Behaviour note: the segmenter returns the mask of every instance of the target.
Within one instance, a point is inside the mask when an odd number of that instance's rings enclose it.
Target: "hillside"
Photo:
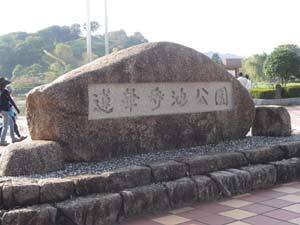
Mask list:
[[[84,36],[84,28],[78,24],[74,24],[70,26],[52,26],[39,31],[35,33],[18,32],[0,36],[0,75],[12,80],[15,88],[17,92],[22,93],[26,92],[33,87],[53,80],[59,76],[87,62],[86,51],[86,39]],[[137,32],[129,37],[124,30],[114,31],[109,33],[110,43],[110,52],[115,51],[146,42],[148,42],[141,33]],[[92,36],[92,46],[94,58],[102,57],[105,53],[104,36],[98,34]],[[99,26],[96,22],[92,22],[92,30],[95,34]]]

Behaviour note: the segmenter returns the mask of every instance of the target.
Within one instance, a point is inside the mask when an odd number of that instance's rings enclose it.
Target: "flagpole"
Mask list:
[[[107,4],[107,0],[104,0],[105,2],[104,1],[105,5],[105,55],[108,55],[109,53],[109,44],[108,29],[108,15]]]
[[[91,33],[91,29],[90,12],[90,0],[86,0],[86,14],[87,18],[86,27],[87,35],[86,39],[87,43],[86,42],[87,46],[87,54],[88,62],[91,62],[92,60],[92,46]]]

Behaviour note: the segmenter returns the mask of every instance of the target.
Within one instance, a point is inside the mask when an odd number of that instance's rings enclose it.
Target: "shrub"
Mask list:
[[[257,89],[252,89],[251,92],[250,92],[253,98],[262,99],[274,99],[275,97],[275,90],[270,88],[261,88]]]
[[[271,99],[275,98],[275,87],[269,88],[265,85],[264,86],[260,85],[260,86],[255,88],[251,90],[251,94],[253,98],[264,99]],[[300,97],[300,83],[290,83],[282,87],[283,92],[282,94],[282,98],[291,98]]]
[[[291,98],[300,97],[300,85],[296,85],[292,86],[287,86],[283,88],[283,97],[286,98]]]

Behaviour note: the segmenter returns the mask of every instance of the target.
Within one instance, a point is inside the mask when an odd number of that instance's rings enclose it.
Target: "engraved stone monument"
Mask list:
[[[219,142],[227,140],[242,138],[249,132],[254,116],[254,104],[247,90],[223,68],[215,64],[207,57],[189,48],[176,44],[164,43],[147,43],[118,52],[102,58],[62,76],[50,84],[36,88],[29,93],[26,104],[29,129],[33,140],[51,140],[59,142],[64,148],[64,156],[67,161],[99,161],[132,154],[175,149]]]

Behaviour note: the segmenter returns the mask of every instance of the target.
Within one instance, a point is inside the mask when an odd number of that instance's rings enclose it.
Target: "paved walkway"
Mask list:
[[[123,223],[120,225],[221,225],[225,224],[230,225],[291,225],[300,224],[300,182],[292,183],[278,186],[268,190],[263,190],[238,196],[218,202],[195,205],[191,207],[187,207],[171,211],[163,215],[154,216]]]
[[[290,114],[291,118],[292,130],[293,128],[294,133],[299,134],[300,134],[300,106],[291,106],[286,108],[288,109],[288,110]]]

